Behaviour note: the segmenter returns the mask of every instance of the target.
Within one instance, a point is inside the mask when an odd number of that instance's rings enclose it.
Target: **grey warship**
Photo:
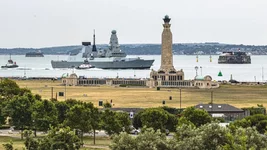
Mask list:
[[[250,55],[246,54],[248,53],[237,51],[239,52],[224,52],[219,56],[218,61],[219,64],[251,64],[251,59]]]
[[[93,44],[91,47],[91,42],[82,42],[83,47],[78,54],[74,55],[70,54],[67,60],[56,61],[54,60],[50,61],[53,68],[74,68],[79,66],[83,63],[85,59],[88,59],[89,63],[96,68],[107,69],[149,69],[152,65],[154,61],[153,59],[151,60],[146,60],[139,58],[141,57],[130,58],[126,57],[126,53],[121,50],[118,41],[117,35],[115,30],[114,29],[111,33],[110,42],[108,48],[109,49],[99,49],[97,50],[95,43],[95,33],[93,36]]]

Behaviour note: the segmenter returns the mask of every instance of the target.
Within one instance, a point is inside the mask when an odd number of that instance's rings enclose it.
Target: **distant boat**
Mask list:
[[[10,53],[10,58],[5,66],[1,66],[1,68],[17,68],[18,66],[15,61],[14,63],[12,59],[11,60],[11,55]]]
[[[93,66],[89,63],[88,59],[84,60],[84,63],[75,68],[78,69],[86,69],[95,68],[95,66]]]
[[[40,51],[36,51],[38,52],[30,52],[26,53],[25,57],[44,57],[43,53]]]

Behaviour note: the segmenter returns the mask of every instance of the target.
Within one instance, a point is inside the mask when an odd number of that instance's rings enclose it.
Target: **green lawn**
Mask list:
[[[24,147],[24,140],[22,140],[18,137],[14,137],[0,136],[0,150],[5,150],[3,146],[3,144],[5,144],[9,142],[10,141],[14,142],[13,143],[13,148],[15,149],[22,150]]]
[[[105,150],[109,149],[108,147],[111,142],[110,138],[108,137],[96,137],[96,145],[93,145],[93,137],[84,137],[84,144],[85,144],[83,148],[80,149],[85,150]],[[12,140],[13,143],[13,147],[16,149],[21,150],[26,147],[24,145],[24,140],[22,140],[18,137],[20,136],[14,137],[0,136],[0,150],[4,150],[4,148],[2,144],[5,144]]]
[[[113,100],[114,107],[138,107],[145,108],[162,106],[162,100],[166,101],[166,106],[175,107],[180,107],[180,96],[179,89],[175,88],[165,89],[167,88],[162,88],[158,92],[155,88],[127,87],[99,86],[67,86],[66,89],[66,99],[71,98],[88,102],[92,102],[96,106],[98,106],[98,100],[108,101]],[[267,85],[221,85],[220,88],[214,89],[182,89],[181,97],[182,99],[182,107],[194,106],[200,103],[209,103],[211,100],[211,91],[213,91],[213,103],[227,103],[235,106],[239,108],[257,106],[257,104],[262,104],[267,107]],[[35,94],[39,94],[46,99],[50,99],[52,95],[51,92],[52,86],[54,91],[53,95],[55,99],[56,92],[65,92],[65,87],[60,85],[60,81],[40,80],[41,81],[33,80],[15,80],[20,87],[26,87],[30,89]],[[57,96],[58,100],[65,100],[65,97],[61,97]],[[172,96],[172,100],[169,100],[169,96]]]

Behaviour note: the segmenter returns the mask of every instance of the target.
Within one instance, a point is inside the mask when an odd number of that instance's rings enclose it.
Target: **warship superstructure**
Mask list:
[[[83,47],[82,49],[78,54],[74,55],[69,54],[68,60],[54,61],[53,59],[51,62],[53,68],[74,68],[79,66],[83,63],[85,59],[88,59],[89,63],[96,68],[109,69],[149,69],[152,65],[154,61],[155,60],[146,60],[139,58],[141,57],[130,58],[126,57],[126,53],[121,50],[118,41],[117,35],[115,30],[114,29],[111,33],[110,42],[108,48],[109,49],[99,49],[97,50],[95,43],[95,35],[94,33],[93,39],[94,39],[92,47],[90,42],[82,42]]]
[[[250,54],[249,56],[246,52],[242,52],[238,51],[239,52],[224,52],[219,56],[218,61],[219,64],[251,64],[251,59]]]

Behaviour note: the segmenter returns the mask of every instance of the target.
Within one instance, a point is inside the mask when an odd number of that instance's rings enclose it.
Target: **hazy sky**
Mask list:
[[[173,43],[180,43],[207,42],[215,42],[239,44],[267,45],[267,0],[0,0],[0,48],[27,47],[45,47],[67,45],[80,45],[82,41],[92,41],[93,28],[96,32],[97,44],[108,44],[111,30],[116,29],[120,44],[141,43],[161,43],[162,19],[167,13],[171,18],[171,28],[173,35]]]

